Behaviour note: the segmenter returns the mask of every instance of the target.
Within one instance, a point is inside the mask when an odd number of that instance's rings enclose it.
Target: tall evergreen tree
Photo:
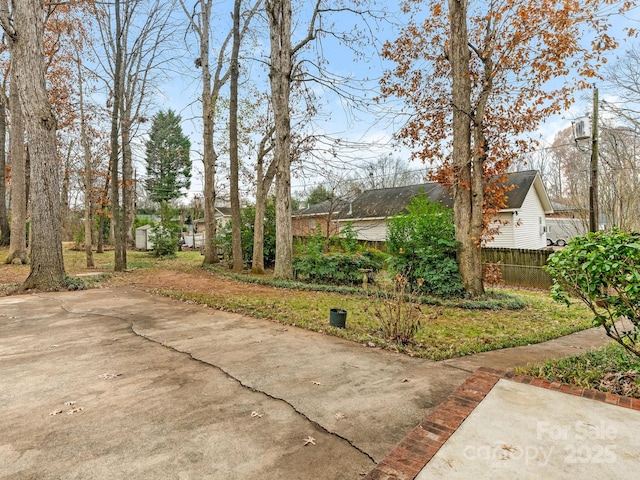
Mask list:
[[[183,132],[180,123],[182,118],[171,110],[158,112],[153,118],[151,130],[146,146],[147,177],[145,185],[151,200],[160,203],[176,199],[183,195],[181,190],[190,188],[192,162],[189,156],[191,142]]]

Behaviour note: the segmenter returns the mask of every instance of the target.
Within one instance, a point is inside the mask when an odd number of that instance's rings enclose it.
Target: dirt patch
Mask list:
[[[146,269],[133,272],[125,273],[112,278],[107,282],[113,286],[128,286],[145,291],[164,290],[197,292],[208,293],[215,292],[219,294],[276,297],[287,296],[291,293],[285,290],[261,285],[239,282],[203,269],[195,269],[189,272],[157,269]]]
[[[29,271],[29,265],[13,265],[2,263],[0,263],[0,295],[4,295],[16,287],[15,286],[23,282],[28,277]]]
[[[116,274],[103,283],[107,286],[125,286],[149,292],[160,290],[197,292],[208,293],[215,292],[219,294],[278,297],[288,296],[292,293],[282,289],[254,284],[239,282],[204,269],[196,267],[188,271],[182,270],[177,271],[169,267],[157,266],[153,268],[138,269],[123,273]],[[0,264],[0,295],[9,293],[15,286],[23,282],[29,274],[29,265],[20,266]],[[87,272],[95,274],[97,271],[87,270]]]

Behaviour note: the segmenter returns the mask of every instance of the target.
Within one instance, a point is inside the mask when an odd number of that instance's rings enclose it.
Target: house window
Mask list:
[[[309,222],[309,228],[311,229],[315,229],[316,227],[316,219],[310,219]]]

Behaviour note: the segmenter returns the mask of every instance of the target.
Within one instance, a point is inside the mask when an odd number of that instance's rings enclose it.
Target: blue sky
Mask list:
[[[326,162],[335,169],[356,172],[358,160],[374,159],[378,156],[391,153],[406,160],[410,154],[405,148],[392,145],[392,136],[403,122],[402,103],[390,100],[382,106],[370,102],[371,111],[359,111],[352,108],[327,88],[317,84],[312,87],[323,108],[313,128],[316,133],[326,133],[358,145],[354,148],[344,148],[338,161],[327,157]],[[158,108],[172,108],[183,116],[183,127],[192,139],[194,170],[191,193],[202,192],[201,176],[202,166],[198,154],[201,150],[201,139],[199,70],[194,68],[193,62],[197,55],[197,46],[192,37],[185,35],[186,45],[172,79],[161,87],[163,93],[158,100]],[[376,95],[377,81],[384,69],[390,67],[379,56],[380,47],[384,40],[396,38],[393,22],[385,21],[364,25],[351,15],[336,19],[336,25],[348,33],[352,24],[376,29],[377,43],[368,48],[364,56],[358,57],[342,44],[331,37],[323,39],[322,50],[328,63],[326,67],[335,73],[369,80],[362,84],[373,89],[365,95],[370,100]],[[556,132],[570,125],[572,120],[591,111],[591,92],[578,97],[572,109],[548,120],[536,134],[545,142],[551,143]],[[259,35],[253,36],[249,53],[254,58],[242,60],[245,67],[255,60],[264,61],[268,50],[265,25],[263,19]],[[293,179],[293,193],[299,194],[323,181],[317,175],[317,169],[311,168]],[[221,2],[216,7],[217,13],[211,27],[217,32],[226,33],[230,25],[230,2]],[[626,18],[618,18],[613,26],[616,32],[621,33],[624,27],[636,25],[640,17],[636,9]],[[252,65],[250,72],[253,81],[264,86],[266,79],[264,69]],[[635,40],[621,37],[621,45],[619,51],[609,54],[610,63],[615,63],[616,57]],[[398,9],[389,2],[384,2],[389,11],[387,20],[399,21]],[[615,102],[615,93],[600,88],[600,97]],[[176,20],[185,19],[182,10],[177,8]],[[383,112],[386,108],[397,113]],[[298,30],[298,36],[302,35],[302,30]],[[415,168],[425,168],[417,164]]]

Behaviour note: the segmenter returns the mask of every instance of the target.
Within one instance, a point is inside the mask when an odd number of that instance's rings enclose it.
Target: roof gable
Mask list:
[[[547,194],[540,176],[537,170],[529,170],[527,171],[513,172],[508,174],[508,179],[505,183],[508,190],[506,193],[507,199],[506,206],[502,211],[521,209],[525,199],[532,187],[537,194],[545,214],[554,212],[550,200]]]

